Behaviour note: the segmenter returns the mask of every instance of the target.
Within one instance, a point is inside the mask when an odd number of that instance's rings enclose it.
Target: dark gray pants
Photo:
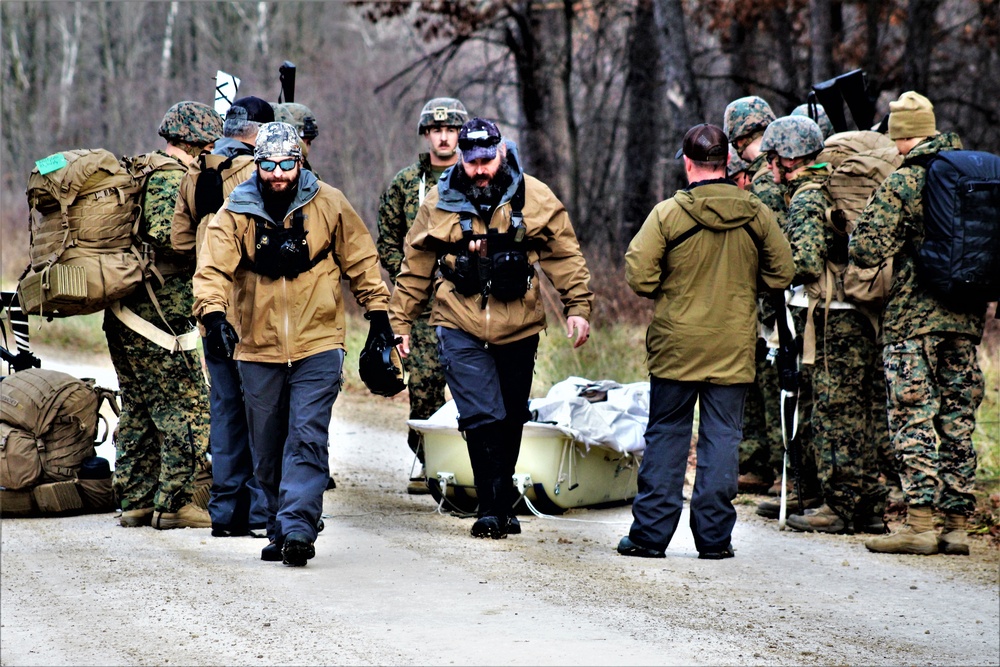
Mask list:
[[[268,512],[267,536],[280,544],[291,532],[303,533],[311,540],[316,540],[318,523],[322,513],[323,495],[329,479],[329,432],[332,407],[340,390],[344,350],[332,350],[301,359],[289,365],[280,363],[239,362],[251,444],[255,459],[255,473],[267,500]]]
[[[651,377],[650,414],[645,437],[645,449],[639,471],[638,493],[633,503],[633,521],[629,537],[637,544],[651,548],[666,549],[678,525],[683,504],[683,484],[692,435],[694,405],[699,402],[699,420],[696,475],[690,510],[690,524],[697,551],[719,551],[729,546],[737,515],[731,501],[736,497],[743,410],[748,385],[716,385],[698,382],[678,382]]]

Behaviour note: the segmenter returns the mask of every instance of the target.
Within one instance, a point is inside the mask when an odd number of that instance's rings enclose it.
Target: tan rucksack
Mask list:
[[[79,149],[54,154],[37,162],[28,179],[26,194],[29,206],[30,242],[30,262],[18,283],[19,301],[26,312],[47,317],[64,317],[98,312],[127,295],[154,272],[153,258],[139,237],[144,189],[149,174],[160,168],[182,168],[172,160],[154,153],[120,160],[105,149]]]
[[[118,408],[113,391],[96,387],[92,380],[84,381],[62,372],[37,368],[30,368],[13,374],[0,381],[0,486],[13,491],[27,490],[40,484],[75,480],[85,458],[96,456],[95,447],[104,441],[108,431],[106,422],[101,440],[97,440],[98,423],[104,419],[98,412],[104,400],[108,400],[117,414]]]
[[[837,234],[844,236],[853,233],[858,217],[876,189],[903,161],[893,141],[883,134],[872,131],[849,131],[831,135],[825,142],[825,148],[816,159],[817,163],[828,162],[831,169],[830,175],[823,184],[809,183],[802,186],[797,192],[807,189],[822,189],[830,205],[826,211],[826,223]],[[815,330],[812,325],[812,312],[817,305],[823,305],[827,314],[834,300],[852,304],[868,317],[875,331],[879,332],[879,318],[891,285],[893,273],[892,257],[875,267],[862,269],[852,264],[842,264],[827,260],[824,272],[817,281],[806,286],[810,312],[804,334],[803,363],[810,364],[815,361]]]

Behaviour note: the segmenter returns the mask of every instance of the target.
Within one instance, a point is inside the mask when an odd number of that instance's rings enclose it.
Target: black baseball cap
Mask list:
[[[683,139],[682,146],[675,155],[675,159],[680,159],[682,155],[686,155],[689,159],[699,162],[716,162],[725,161],[728,156],[729,150],[728,138],[720,127],[710,124],[699,124],[688,130]]]
[[[270,103],[258,97],[252,96],[245,96],[234,101],[231,108],[241,107],[246,110],[247,116],[247,120],[263,124],[275,121],[274,110]]]

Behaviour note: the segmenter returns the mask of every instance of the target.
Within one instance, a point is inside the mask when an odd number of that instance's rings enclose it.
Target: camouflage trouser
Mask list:
[[[409,419],[429,419],[445,402],[445,380],[443,371],[438,358],[438,343],[435,327],[429,325],[430,303],[424,314],[413,322],[411,329],[410,353],[406,360],[406,368],[409,374],[408,385],[410,410]],[[425,460],[419,433],[410,428],[408,436],[409,447],[416,453],[421,463]]]
[[[878,444],[872,417],[876,414],[873,405],[881,402],[881,391],[884,381],[875,341],[875,333],[867,317],[857,310],[830,309],[825,326],[823,308],[818,308],[815,315],[816,337],[816,357],[813,369],[813,409],[811,418],[818,473],[825,503],[845,520],[850,521],[856,516],[881,515],[884,510],[885,490],[878,478]]]
[[[816,498],[820,493],[820,484],[818,478],[816,456],[813,440],[813,429],[811,421],[813,409],[813,367],[801,364],[797,405],[798,423],[796,437],[790,445],[797,452],[801,462],[798,476],[804,498]],[[796,333],[800,336],[804,330],[807,308],[792,307],[791,311]],[[778,458],[780,471],[780,461],[784,454],[782,450]],[[796,457],[790,456],[790,465]]]
[[[946,513],[969,514],[975,508],[974,488],[977,459],[972,437],[975,426],[975,413],[984,396],[984,378],[977,361],[975,344],[967,336],[929,334],[884,346],[883,357],[889,390],[889,426],[894,447],[900,462],[900,477],[908,506],[935,506]]]
[[[756,371],[755,379],[748,391],[744,411],[743,438],[739,446],[740,463],[739,467],[740,473],[755,473],[767,479],[771,478],[775,470],[780,470],[783,447],[781,437],[780,404],[777,369],[767,357],[767,349],[765,340],[758,338],[755,363]]]
[[[123,510],[152,507],[161,512],[174,512],[190,501],[196,475],[208,466],[209,410],[206,385],[197,352],[171,353],[130,330],[107,310],[104,323],[110,353],[117,375],[123,405],[115,437],[116,451],[114,488]]]
[[[884,364],[881,357],[877,358],[878,370],[875,376],[875,385],[873,389],[872,414],[873,440],[878,443],[877,460],[877,471],[884,479],[887,493],[901,493],[901,483],[899,474],[900,466],[899,458],[893,446],[889,431],[887,389]],[[881,349],[881,342],[876,342],[876,349]]]

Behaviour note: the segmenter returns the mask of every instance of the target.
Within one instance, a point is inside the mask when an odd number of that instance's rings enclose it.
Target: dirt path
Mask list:
[[[263,540],[210,537],[208,530],[121,529],[111,514],[65,518],[2,520],[0,531],[0,665],[234,664],[929,664],[999,665],[1000,657],[1000,555],[976,540],[971,557],[898,557],[867,553],[859,536],[813,536],[784,532],[753,514],[754,497],[744,498],[734,538],[738,557],[727,561],[698,561],[685,517],[665,560],[628,559],[613,553],[617,539],[629,529],[630,508],[571,511],[557,518],[522,517],[523,534],[499,541],[471,539],[469,520],[438,513],[430,496],[410,497],[403,492],[411,461],[405,444],[403,400],[381,401],[345,394],[334,407],[331,462],[339,487],[325,495],[326,526],[309,567],[295,569],[258,560]]]

